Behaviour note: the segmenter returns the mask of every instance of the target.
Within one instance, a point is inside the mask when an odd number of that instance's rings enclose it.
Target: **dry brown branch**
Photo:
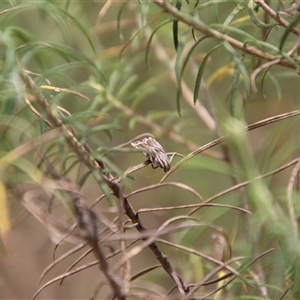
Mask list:
[[[233,191],[235,191],[253,182],[253,181],[260,180],[269,176],[274,175],[284,170],[297,163],[299,159],[298,157],[297,159],[293,160],[274,170],[262,175],[256,177],[248,181],[243,182],[235,185],[211,197],[203,202],[203,205],[205,202],[205,204],[210,202],[224,195]],[[203,207],[204,206],[200,207],[199,207],[192,210],[189,214],[190,215],[194,214],[197,211]]]
[[[210,148],[215,146],[225,141],[225,137],[221,137],[197,149],[189,154],[172,167],[163,177],[160,182],[162,182],[170,175],[181,165],[196,155],[197,155],[205,151]],[[300,114],[300,110],[297,110],[290,112],[271,117],[254,123],[249,125],[245,127],[242,131],[250,131],[260,127],[264,126],[289,118],[296,116]]]
[[[44,109],[46,107],[47,117],[52,127],[59,129],[65,136],[70,146],[82,159],[85,164],[90,168],[99,170],[100,176],[109,187],[113,195],[119,199],[120,203],[124,203],[124,210],[140,233],[140,235],[136,238],[144,240],[143,246],[139,246],[125,252],[125,247],[122,247],[123,251],[119,250],[122,255],[120,262],[114,268],[115,271],[131,259],[137,253],[148,246],[156,256],[161,265],[174,281],[182,297],[186,297],[189,292],[189,286],[185,284],[180,275],[176,273],[166,256],[163,255],[156,243],[159,235],[172,232],[172,229],[163,230],[169,223],[182,218],[186,219],[188,216],[182,216],[176,217],[165,222],[163,226],[153,233],[148,232],[146,228],[141,221],[138,214],[133,209],[127,198],[123,193],[120,183],[110,173],[102,174],[100,171],[106,168],[100,157],[96,162],[90,154],[90,148],[86,145],[82,145],[77,139],[74,131],[67,128],[61,121],[56,119],[52,114],[48,106],[47,100],[39,93],[33,82],[29,80],[29,84],[36,94],[37,100]],[[63,180],[63,191],[69,193],[76,209],[76,214],[78,227],[82,230],[80,237],[89,243],[93,250],[97,258],[97,262],[66,272],[43,285],[37,292],[34,297],[50,284],[64,278],[93,265],[98,264],[110,285],[115,295],[119,299],[123,299],[128,292],[128,280],[129,270],[125,269],[123,281],[119,281],[108,265],[107,260],[102,251],[102,246],[100,247],[99,233],[96,222],[97,217],[90,209],[83,206],[78,193],[74,193],[74,187],[68,187],[69,183]],[[299,110],[290,113],[277,116],[255,123],[246,127],[245,130],[249,130],[299,114]],[[201,201],[203,201],[202,197],[190,187],[177,183],[165,183],[150,186],[134,192],[131,195],[144,191],[157,188],[166,185],[174,185],[191,192]],[[216,195],[201,203],[201,207],[211,201],[229,192],[237,189],[251,182],[251,181],[239,184]],[[255,180],[273,174],[295,163],[294,161],[278,169],[262,176],[252,179]],[[209,144],[209,146],[218,144],[225,139],[221,138]],[[125,240],[121,235],[113,237],[120,241]],[[203,152],[203,147],[197,149],[198,153]],[[199,204],[198,207],[189,214],[191,214],[200,209]],[[209,261],[218,262],[209,256]],[[174,247],[180,247],[170,242],[170,245]],[[190,225],[184,227],[189,229]],[[176,229],[185,228],[181,226]],[[228,270],[235,272],[232,268]],[[52,177],[57,177],[53,173]],[[60,178],[57,182],[62,182]],[[121,219],[121,215],[119,215],[119,220]],[[208,148],[208,145],[203,146]],[[118,229],[122,230],[123,227]],[[75,264],[71,266],[73,268]]]
[[[123,194],[119,183],[110,173],[102,174],[101,171],[107,168],[100,158],[96,160],[90,155],[90,147],[87,145],[82,145],[77,139],[72,129],[68,129],[61,120],[57,119],[52,112],[49,103],[39,91],[32,79],[23,71],[24,80],[27,84],[35,96],[37,101],[46,113],[48,120],[53,128],[57,128],[64,136],[68,144],[88,168],[98,171],[99,180],[102,179],[111,190],[112,194],[119,199],[123,200],[124,209],[126,213],[131,220],[133,224],[137,224],[136,226],[137,230],[143,233],[147,232],[147,228],[143,224],[131,205]],[[85,240],[92,246],[94,253],[100,262],[99,267],[107,279],[114,293],[118,299],[124,299],[125,296],[121,288],[121,284],[117,278],[112,274],[98,243],[97,226],[95,223],[95,215],[91,210],[81,206],[80,202],[73,201],[74,205],[76,204],[79,227],[83,228],[86,232]],[[164,269],[176,283],[180,283],[181,287],[177,287],[187,293],[189,289],[182,279],[180,275],[176,273],[173,267],[166,256],[161,251],[153,240],[148,246],[154,254]],[[42,290],[39,289],[35,296]],[[146,241],[147,237],[142,240]],[[44,284],[43,288],[47,286]]]
[[[233,47],[253,56],[269,61],[273,61],[278,58],[268,53],[262,51],[254,47],[249,45],[250,44],[243,43],[229,36],[211,28],[203,23],[200,23],[192,17],[182,13],[173,6],[165,1],[161,0],[152,0],[155,4],[163,9],[169,14],[174,17],[178,20],[187,25],[206,35],[214,37],[221,41],[227,42]],[[296,69],[298,66],[285,59],[278,61],[278,65],[294,69]],[[265,1],[259,1],[263,3]]]
[[[113,103],[115,107],[121,110],[129,117],[135,117],[138,122],[150,128],[154,131],[166,136],[177,143],[185,145],[189,150],[195,149],[195,144],[189,141],[174,133],[160,128],[160,126],[149,121],[141,115],[137,114],[130,108],[116,99],[114,99],[112,103]],[[192,109],[210,130],[215,131],[216,129],[216,123],[213,117],[209,113],[206,108],[202,105],[199,100],[195,105],[192,100],[193,94],[191,90],[183,79],[181,84],[182,90],[182,94],[184,98],[188,104]],[[154,52],[159,60],[164,64],[170,61],[170,59],[166,51],[157,40],[153,37],[153,42]],[[123,47],[120,51],[120,53],[127,47],[138,34],[142,32],[146,35],[147,39],[149,39],[151,35],[151,31],[148,22],[143,28],[143,30],[138,30]],[[209,151],[205,154],[213,157],[217,157],[221,158],[221,155],[213,151]],[[173,82],[177,85],[177,80],[175,74],[171,71],[170,75]],[[132,7],[131,3],[128,3],[130,9]],[[136,18],[135,22],[138,24],[138,20]],[[95,28],[98,30],[99,26]],[[105,23],[100,26],[107,24]]]
[[[294,235],[297,236],[299,231],[298,224],[298,223],[295,210],[293,200],[293,186],[294,188],[296,178],[299,176],[300,164],[300,159],[299,159],[292,171],[287,188],[287,202],[289,214],[293,230],[294,230]]]
[[[267,14],[277,21],[279,24],[286,28],[287,28],[290,26],[289,22],[288,22],[284,19],[269,6],[265,1],[261,0],[253,0],[256,4],[260,6],[266,13]],[[291,28],[291,32],[298,36],[300,36],[300,30],[297,28]]]
[[[200,100],[194,103],[193,98],[193,92],[183,78],[181,80],[181,91],[183,98],[190,107],[195,113],[197,116],[211,132],[215,132],[217,127],[216,122],[214,118]],[[169,63],[172,59],[168,54],[166,50],[154,36],[152,43],[153,51],[160,62],[166,64],[169,68]],[[170,78],[175,86],[179,85],[178,84],[176,76],[174,72],[170,72]],[[150,37],[152,32],[150,28],[146,28],[145,33],[148,40]],[[211,155],[213,157],[217,156],[221,157],[221,155],[217,153],[211,152],[211,154],[207,152],[207,155]],[[172,135],[168,138],[172,139]],[[202,87],[203,89],[203,84]],[[207,99],[207,94],[206,97]]]
[[[50,271],[57,265],[66,258],[75,253],[79,251],[85,247],[86,245],[86,243],[82,243],[62,255],[58,258],[53,261],[52,263],[47,266],[40,276],[39,281],[39,285],[43,279],[49,271]]]
[[[214,290],[206,294],[199,299],[203,299],[202,300],[209,298],[212,295],[216,293],[221,290],[233,281],[236,277],[236,275],[232,275],[234,276],[223,284],[218,287]],[[242,268],[240,272],[247,269],[249,266],[253,264],[266,255],[267,255],[275,249],[273,248],[270,249],[264,252],[254,259],[250,261],[247,265],[247,267],[245,266]]]
[[[194,195],[198,200],[203,201],[203,197],[191,187],[185,184],[177,182],[165,182],[167,183],[162,183],[156,184],[139,189],[134,191],[127,195],[125,196],[128,198],[137,194],[141,193],[145,191],[151,190],[159,188],[166,186],[175,186],[184,190],[188,191]]]
[[[187,219],[194,220],[194,218],[187,216],[178,216],[164,222],[158,229],[147,237],[142,244],[139,245],[127,252],[125,256],[123,256],[121,260],[116,264],[115,269],[116,270],[120,268],[125,262],[133,257],[147,247],[156,240],[159,236],[164,234],[168,234],[172,232],[172,228],[167,230],[164,228],[167,226],[172,222],[180,220],[185,220]],[[199,226],[198,224],[192,225],[194,224],[187,224],[189,225],[178,226],[173,230],[177,231],[181,229],[185,229]],[[125,238],[129,238],[131,237],[127,235]]]
[[[162,266],[160,265],[154,265],[141,271],[135,274],[131,277],[131,281],[133,281],[142,276],[152,271],[153,270],[157,269],[158,268]]]
[[[38,289],[32,297],[32,299],[34,299],[47,287],[56,282],[58,282],[66,277],[68,277],[74,274],[76,274],[80,272],[89,268],[90,267],[98,265],[100,262],[97,260],[96,260],[79,267],[70,271],[60,275],[52,279],[47,282],[42,286]]]
[[[236,257],[238,258],[233,258],[219,266],[205,276],[199,283],[195,284],[194,284],[189,293],[189,295],[192,295],[199,289],[203,286],[207,284],[211,278],[223,269],[227,267],[230,264],[234,262],[239,261],[243,259],[245,259],[245,257]],[[251,283],[247,282],[244,278],[243,281],[246,284],[251,286]],[[230,274],[234,277],[232,278],[236,278],[238,276],[235,274]],[[242,278],[242,275],[240,274],[239,273],[239,277]],[[216,289],[215,292],[216,292],[220,289]],[[204,299],[206,298],[202,298],[200,299]]]
[[[65,272],[67,272],[71,270],[81,261],[90,254],[93,250],[93,248],[91,247],[87,250],[70,265]],[[60,286],[61,286],[65,278],[63,278],[60,282]]]
[[[257,76],[262,70],[267,69],[274,65],[278,64],[280,62],[281,58],[280,59],[276,59],[272,61],[266,63],[262,65],[261,65],[253,71],[250,77],[250,81],[251,87],[253,92],[258,92],[256,85],[255,80]],[[298,48],[299,47],[300,37],[298,37],[297,40],[291,50],[287,52],[287,55],[291,56]]]
[[[203,206],[210,207],[220,207],[232,209],[240,211],[244,213],[252,214],[251,213],[248,209],[247,211],[247,209],[231,205],[224,204],[210,203],[203,203],[199,204],[192,204],[182,205],[167,207],[147,208],[140,209],[136,212],[140,214],[142,213],[153,212],[161,211],[174,210],[181,209],[196,208],[205,207]]]
[[[200,257],[206,259],[206,260],[219,266],[221,266],[226,269],[233,274],[234,274],[239,277],[239,273],[233,268],[227,265],[225,267],[223,262],[216,259],[211,256],[205,254],[195,250],[195,249],[184,246],[178,244],[172,243],[168,241],[160,239],[156,240],[160,243],[162,243],[170,246],[184,251]],[[244,258],[246,257],[241,257],[241,259]]]

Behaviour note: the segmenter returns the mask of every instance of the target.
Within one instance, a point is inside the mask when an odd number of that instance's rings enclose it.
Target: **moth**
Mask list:
[[[142,149],[146,150],[141,153],[146,156],[149,161],[154,169],[159,167],[163,169],[165,173],[166,172],[170,170],[170,160],[167,154],[159,142],[154,139],[155,138],[149,137],[145,137],[142,141],[138,141],[131,143],[132,146],[138,149]]]

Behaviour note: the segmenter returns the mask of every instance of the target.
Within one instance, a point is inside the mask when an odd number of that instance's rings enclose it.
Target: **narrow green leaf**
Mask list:
[[[232,116],[237,118],[239,117],[238,110],[239,105],[237,103],[237,91],[240,73],[240,71],[238,67],[236,65],[232,80],[232,84],[229,97],[229,106],[230,112]]]
[[[204,70],[208,59],[211,54],[217,49],[223,45],[221,43],[213,48],[207,53],[203,59],[199,68],[198,71],[195,84],[194,93],[193,99],[194,103],[195,104],[198,98],[199,93],[200,89],[201,82]]]
[[[98,132],[99,131],[106,131],[117,130],[121,130],[122,128],[121,126],[112,124],[101,124],[103,125],[98,125],[94,127],[89,129],[89,132],[94,133]]]
[[[182,73],[181,62],[181,58],[182,54],[186,41],[187,36],[190,31],[190,29],[187,29],[183,34],[179,43],[178,43],[176,60],[175,65],[175,72],[178,86],[177,89],[176,101],[177,111],[180,116],[181,116],[180,109],[180,98],[182,93],[181,84]]]
[[[268,73],[269,76],[274,85],[276,90],[277,98],[278,101],[282,99],[282,94],[280,84],[278,80],[270,73]]]
[[[178,44],[178,21],[176,20],[174,21],[173,22],[173,35],[174,47],[177,52]]]
[[[260,84],[261,88],[261,95],[264,99],[266,98],[264,92],[264,87],[265,79],[267,75],[270,68],[269,66],[264,72],[261,80],[261,86]]]
[[[196,36],[196,31],[193,27],[192,30],[192,36],[195,42],[199,41],[198,40],[198,38]]]
[[[140,12],[141,12],[140,18],[141,20],[140,24],[140,28],[142,28],[146,26],[147,22],[147,18],[149,11],[150,5],[151,3],[146,1],[142,3],[139,4],[141,4],[141,8]]]
[[[257,16],[255,11],[258,6],[254,7],[254,3],[253,0],[250,0],[248,4],[248,9],[250,17],[254,24],[260,28],[264,29],[268,29],[274,25],[271,24],[267,24],[261,21]]]
[[[123,36],[121,28],[121,19],[123,11],[123,10],[127,4],[127,3],[128,2],[124,1],[119,10],[117,16],[117,29],[119,33],[119,37],[122,42],[123,40]]]
[[[176,18],[173,22],[173,37],[174,45],[176,52],[178,49],[178,21]],[[181,8],[181,4],[182,6],[181,0],[177,0],[175,6],[179,11]]]
[[[94,177],[105,195],[109,203],[112,207],[116,207],[115,199],[111,193],[111,191],[110,189],[105,182],[102,177],[102,174],[98,171],[100,170],[92,169],[91,170],[91,171]]]
[[[137,122],[136,118],[131,118],[129,121],[129,122],[128,126],[130,130],[134,129],[135,126]]]
[[[214,7],[213,5],[214,9],[215,15],[217,23],[220,23],[219,14],[219,2],[214,2]]]
[[[81,188],[89,177],[91,174],[92,176],[92,172],[93,171],[89,170],[81,176],[78,183],[78,184]]]
[[[297,26],[300,21],[300,14],[297,15],[297,16],[290,24],[286,29],[281,39],[279,47],[279,50],[282,51],[284,44],[288,37],[288,36],[290,33],[292,29],[293,28]]]
[[[200,0],[196,0],[194,6],[195,9],[198,5]]]
[[[74,23],[84,36],[86,38],[90,45],[94,53],[95,53],[95,48],[91,37],[89,33],[89,31],[82,23],[77,20],[79,19],[75,17],[66,10],[61,10],[61,13],[65,15]]]
[[[116,98],[120,99],[121,98],[125,95],[129,93],[130,88],[137,83],[137,75],[133,75],[128,78],[119,90],[116,96]]]
[[[24,28],[17,26],[9,26],[9,28],[8,28],[12,37],[16,37],[20,39],[23,43],[27,43],[30,42],[35,39],[35,36],[28,30]]]
[[[291,63],[296,67],[298,67],[298,62],[292,57],[286,53],[281,51],[279,48],[269,43],[262,41],[260,41],[256,39],[251,35],[242,30],[239,29],[231,26],[227,26],[223,24],[210,24],[211,28],[215,28],[221,30],[227,30],[240,35],[245,38],[244,43],[248,43],[252,42],[257,48],[265,52],[265,51],[269,50],[274,52],[276,56],[277,55],[280,55]]]
[[[148,96],[149,96],[155,92],[156,90],[156,88],[154,86],[143,89],[137,89],[141,92],[139,94],[136,90],[135,93],[131,96],[133,96],[132,98],[133,100],[130,106],[134,111],[137,110],[138,106],[144,101],[142,100],[146,100]]]
[[[42,43],[30,42],[32,43],[27,43],[22,49],[22,51],[26,51],[27,47],[29,49],[34,49],[38,47],[41,49],[51,50],[55,52],[68,62],[69,62],[73,61],[70,59],[75,59],[79,61],[83,61],[87,63],[88,65],[92,67],[97,77],[99,76],[101,81],[105,83],[107,81],[104,75],[94,61],[85,55],[71,47],[64,45],[56,43]]]
[[[286,265],[290,265],[291,263],[291,258],[288,254],[288,252],[286,242],[283,235],[281,233],[277,232],[276,235],[277,241],[281,250],[284,261]]]
[[[145,60],[148,68],[150,69],[149,56],[149,54],[151,43],[155,34],[160,28],[169,23],[173,21],[171,20],[166,20],[159,24],[158,26],[153,29],[146,46],[145,53]]]
[[[244,85],[247,96],[248,98],[250,94],[250,80],[246,69],[240,58],[233,47],[227,42],[223,42],[225,48],[232,56],[234,60],[239,68],[241,75],[242,73]]]
[[[64,166],[66,169],[65,168],[63,174],[65,176],[69,174],[73,168],[77,166],[77,165],[81,163],[80,162],[77,158],[76,160],[71,162],[71,164],[67,166],[67,169],[66,166],[66,164],[64,164]]]
[[[261,81],[261,94],[263,98],[266,98],[264,94],[264,86],[265,78],[268,76],[271,81],[272,81],[274,85],[276,90],[277,98],[278,101],[282,99],[282,95],[280,85],[278,81],[269,71],[270,67],[264,71]]]
[[[244,6],[240,5],[237,5],[233,10],[228,16],[225,20],[223,24],[225,25],[229,25],[235,16],[239,13],[244,10]]]
[[[146,99],[147,99],[147,96],[153,93],[157,90],[156,86],[160,84],[163,80],[165,80],[167,76],[165,72],[161,74],[150,78],[148,80],[143,83],[136,86],[133,93],[131,98],[132,102],[130,106],[131,109],[136,110],[141,102]]]
[[[89,64],[85,61],[73,61],[63,64],[59,65],[53,68],[47,70],[46,72],[42,73],[43,77],[46,78],[50,75],[53,74],[62,73],[67,71],[70,70],[78,68],[86,67]],[[44,79],[42,77],[40,81],[44,83]]]
[[[68,11],[70,7],[71,1],[72,0],[67,0],[65,6],[65,11]]]
[[[4,103],[2,105],[1,103],[0,109],[1,115],[13,115],[13,112],[17,106],[18,102],[18,99],[16,94],[15,96],[10,98],[10,97],[1,98],[6,100],[2,102]],[[0,96],[5,93],[2,92],[4,91],[0,92]],[[0,134],[0,141],[2,137]],[[2,123],[2,120],[1,121]]]
[[[67,22],[69,20],[71,20],[85,37],[90,45],[95,54],[95,49],[92,40],[90,36],[89,31],[82,23],[80,18],[74,16],[68,12],[68,4],[67,2],[64,10],[50,1],[35,1],[35,7],[39,10],[41,19],[43,20],[51,16],[56,23],[59,24],[58,28],[66,41],[69,40],[73,41],[73,33],[69,29]]]
[[[184,74],[184,71],[190,57],[195,49],[199,44],[200,43],[207,38],[209,37],[207,36],[205,36],[203,37],[195,43],[194,44],[189,50],[183,62],[182,67],[182,74]]]

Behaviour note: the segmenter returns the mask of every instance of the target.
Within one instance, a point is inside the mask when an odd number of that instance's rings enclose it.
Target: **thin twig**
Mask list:
[[[290,26],[290,23],[286,21],[286,20],[279,16],[279,14],[274,11],[265,1],[261,0],[253,0],[256,4],[260,6],[266,13],[274,19],[280,24],[284,27],[287,28]],[[291,28],[291,32],[298,36],[300,36],[300,30],[297,28]]]
[[[214,37],[221,41],[228,42],[231,46],[244,52],[262,59],[270,61],[273,61],[278,58],[268,53],[262,51],[248,44],[239,41],[227,35],[216,30],[212,29],[207,25],[179,11],[173,6],[167,2],[162,0],[153,0],[154,3],[163,9],[169,14],[176,18],[176,19],[199,31],[206,35]],[[284,66],[292,69],[296,69],[296,65],[285,59],[278,61],[278,65]],[[263,1],[254,1],[259,2],[263,3]]]
[[[112,191],[113,195],[119,199],[123,199],[124,210],[133,223],[139,232],[146,233],[147,229],[121,190],[119,182],[110,173],[102,174],[101,170],[107,169],[105,165],[101,160],[101,158],[95,160],[91,154],[91,150],[89,146],[85,144],[81,144],[76,137],[73,129],[68,129],[60,119],[53,115],[51,108],[48,102],[40,92],[31,78],[23,70],[23,77],[25,81],[37,98],[36,100],[44,110],[50,123],[61,131],[69,145],[77,154],[85,165],[92,170],[97,170],[100,177]],[[101,250],[98,245],[94,227],[91,216],[87,217],[93,212],[89,209],[86,211],[87,221],[89,222],[81,224],[91,233],[87,235],[86,239],[93,248],[96,256],[99,260],[101,269],[111,286],[114,293],[118,299],[124,299],[124,295],[121,290],[120,285],[116,277],[111,274]],[[167,257],[162,252],[154,241],[149,244],[149,247],[164,269],[172,279],[176,278],[175,282],[180,284],[184,292],[187,293],[189,289],[179,274],[177,274]],[[147,237],[142,240],[146,241]]]
[[[294,233],[295,237],[299,236],[298,235],[299,230],[298,227],[298,223],[297,219],[293,202],[293,189],[297,176],[299,176],[300,163],[300,159],[299,159],[292,171],[289,182],[287,188],[287,203],[290,219]]]
[[[184,163],[188,161],[188,160],[212,147],[213,147],[225,141],[225,137],[223,136],[195,150],[189,154],[172,167],[163,177],[160,181],[161,182],[162,182],[169,176],[180,166]],[[300,114],[300,110],[297,110],[286,113],[285,113],[268,118],[264,119],[249,125],[242,129],[242,131],[250,131],[263,126],[267,125],[292,117],[296,116]]]
[[[240,189],[240,188],[252,183],[254,182],[252,181],[260,180],[267,177],[278,173],[284,170],[297,163],[298,163],[299,159],[300,158],[297,158],[278,168],[265,174],[258,176],[249,180],[235,185],[209,198],[202,203],[208,203],[224,195],[236,190]],[[194,209],[188,214],[190,215],[194,214],[197,211],[203,207],[204,205],[202,206]]]

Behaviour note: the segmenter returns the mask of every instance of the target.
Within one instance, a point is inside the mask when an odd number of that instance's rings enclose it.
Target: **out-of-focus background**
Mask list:
[[[80,250],[56,265],[39,284],[39,276],[53,260],[73,248],[73,244],[63,243],[56,250],[45,227],[19,203],[23,192],[30,184],[41,185],[49,176],[49,168],[54,167],[56,171],[78,185],[87,205],[103,194],[102,186],[83,163],[81,157],[66,142],[62,134],[48,139],[44,136],[51,130],[43,120],[48,118],[45,107],[40,106],[26,77],[30,77],[48,102],[50,111],[69,128],[73,128],[80,142],[89,144],[95,157],[103,157],[110,173],[119,177],[132,166],[142,163],[146,158],[129,145],[111,150],[145,133],[153,134],[167,152],[178,152],[171,162],[171,167],[197,149],[224,136],[226,140],[204,150],[196,152],[165,179],[174,185],[157,185],[165,174],[161,168],[152,169],[150,165],[133,173],[125,179],[123,188],[125,194],[154,185],[155,187],[128,198],[136,211],[147,208],[174,207],[169,210],[155,210],[139,214],[147,229],[154,231],[172,217],[185,216],[171,225],[194,224],[198,226],[162,236],[173,245],[159,244],[176,270],[187,284],[198,283],[218,266],[203,256],[208,256],[223,262],[236,258],[230,265],[239,275],[225,287],[211,296],[220,299],[280,299],[298,298],[293,282],[297,282],[299,265],[299,206],[297,158],[299,154],[299,75],[297,71],[298,39],[291,29],[299,23],[297,12],[274,2],[264,1],[292,26],[285,27],[252,1],[221,2],[211,1],[174,1],[175,13],[165,10],[154,1],[5,1],[0,4],[0,161],[0,218],[2,239],[0,245],[0,299],[30,299],[42,284],[65,272],[87,248]],[[112,292],[107,285],[97,286],[105,279],[96,265],[46,287],[36,299],[88,299],[100,287],[96,299],[105,299]],[[135,279],[130,286],[129,299],[167,295],[174,283],[161,267]],[[146,248],[130,260],[130,276],[158,263],[151,251]],[[236,48],[229,41],[213,37],[212,29],[245,45],[250,45],[269,56],[268,60]],[[117,216],[116,209],[105,197],[94,209],[111,221]],[[63,201],[56,200],[54,212],[58,221],[70,220],[70,214]],[[212,204],[191,214],[192,220],[187,217],[193,208],[173,208],[177,206],[196,204],[207,200]],[[202,297],[224,283],[216,281],[199,289],[197,295]],[[102,250],[107,254],[119,248],[121,243],[114,241]],[[90,253],[73,268],[95,260]],[[107,261],[112,266],[121,258],[117,256]],[[196,250],[198,254],[192,253],[175,245]],[[245,127],[260,120],[255,129]],[[219,271],[210,280],[223,276]],[[277,121],[266,119],[280,115]],[[269,172],[269,177],[257,179]],[[277,59],[274,64],[266,64]]]

